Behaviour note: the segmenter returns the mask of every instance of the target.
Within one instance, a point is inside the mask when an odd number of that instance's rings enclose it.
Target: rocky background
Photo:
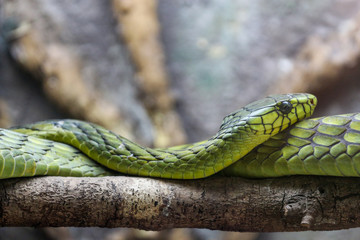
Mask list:
[[[0,126],[4,127],[53,118],[76,118],[98,123],[144,145],[160,147],[202,140],[216,132],[224,116],[247,103],[269,94],[292,92],[308,92],[316,94],[319,100],[316,116],[356,112],[360,112],[360,2],[355,0],[335,0],[301,1],[289,0],[257,1],[243,0],[227,1],[205,0],[114,0],[106,1],[84,0],[77,1],[35,0],[0,0]],[[58,228],[37,229],[1,228],[0,239],[60,239],[290,239],[337,239],[341,236],[347,239],[358,239],[358,229],[333,232],[279,233],[265,234],[227,233],[215,231],[180,229],[158,233],[126,229],[98,229]]]

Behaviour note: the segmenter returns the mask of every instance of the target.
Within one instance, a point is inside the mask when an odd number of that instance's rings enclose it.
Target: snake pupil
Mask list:
[[[291,112],[292,108],[292,104],[288,101],[284,101],[280,103],[279,108],[279,109],[282,113],[287,114]]]

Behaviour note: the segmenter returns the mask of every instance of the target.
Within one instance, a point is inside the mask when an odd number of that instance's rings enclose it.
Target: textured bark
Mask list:
[[[128,227],[151,230],[157,230],[183,227],[202,228],[237,231],[264,231],[268,232],[279,231],[328,230],[360,227],[360,183],[358,178],[297,177],[255,180],[251,179],[215,177],[202,180],[186,181],[153,179],[123,176],[122,177],[86,178],[43,177],[39,178],[3,180],[0,194],[1,200],[1,226],[33,226],[37,227],[52,226],[73,226]]]

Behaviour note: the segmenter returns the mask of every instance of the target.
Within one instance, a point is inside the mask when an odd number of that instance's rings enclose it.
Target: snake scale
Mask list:
[[[301,174],[306,175],[360,176],[360,114],[350,114],[303,120],[305,118],[311,116],[317,103],[316,97],[310,94],[287,94],[283,95],[274,95],[252,103],[225,117],[218,132],[208,140],[192,144],[164,149],[154,149],[141,146],[94,124],[77,120],[57,120],[45,121],[10,129],[0,129],[0,179],[46,175],[61,176],[104,176],[124,174],[152,177],[180,179],[194,179],[208,177],[221,171],[224,175],[251,177],[272,177]]]

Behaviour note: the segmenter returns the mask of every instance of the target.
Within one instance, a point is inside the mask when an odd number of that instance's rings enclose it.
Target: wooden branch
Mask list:
[[[119,177],[87,178],[59,177],[44,177],[21,179],[1,180],[1,188],[0,192],[1,202],[0,216],[1,226],[28,226],[43,227],[47,226],[108,227],[127,227],[151,230],[186,227],[238,231],[283,231],[328,230],[351,228],[360,226],[360,178],[296,177],[258,180],[250,179],[222,177],[214,177],[202,180],[180,181],[121,176]]]

